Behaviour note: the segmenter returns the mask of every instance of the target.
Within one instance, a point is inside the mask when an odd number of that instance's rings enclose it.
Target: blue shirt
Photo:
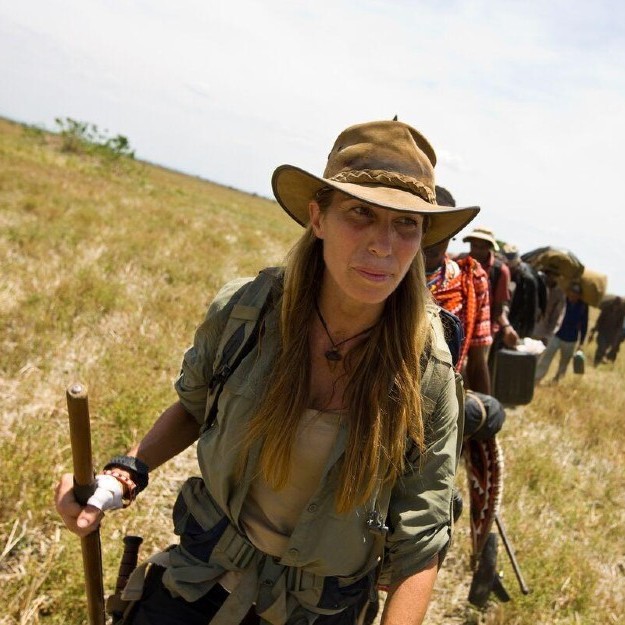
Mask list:
[[[580,343],[584,341],[587,333],[588,317],[588,305],[584,302],[580,300],[574,303],[567,298],[565,314],[560,327],[556,335],[561,340],[567,342],[576,342],[579,337]]]

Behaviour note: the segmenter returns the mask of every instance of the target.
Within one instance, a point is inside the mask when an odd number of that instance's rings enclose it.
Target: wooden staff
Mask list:
[[[87,388],[78,382],[69,386],[66,391],[74,474],[74,491],[76,499],[81,505],[85,505],[87,501],[96,489],[92,459],[90,425],[87,392]],[[89,625],[105,625],[105,611],[101,549],[99,529],[81,538],[81,543],[88,611]]]

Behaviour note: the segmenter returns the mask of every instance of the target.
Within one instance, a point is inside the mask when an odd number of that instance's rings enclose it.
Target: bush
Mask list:
[[[131,148],[128,138],[119,134],[113,137],[109,137],[106,130],[102,131],[93,123],[78,121],[68,117],[64,118],[55,118],[55,122],[58,132],[62,138],[61,150],[65,152],[80,154],[91,154],[116,159],[123,156],[134,158],[134,152]]]

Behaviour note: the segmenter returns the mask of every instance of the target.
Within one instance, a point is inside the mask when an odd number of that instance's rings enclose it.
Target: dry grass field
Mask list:
[[[130,159],[64,151],[58,137],[0,119],[0,467],[0,625],[85,624],[79,540],[64,529],[52,506],[52,488],[59,475],[71,467],[65,396],[66,385],[79,380],[89,387],[95,465],[99,466],[131,443],[174,398],[173,383],[182,355],[218,286],[231,277],[254,274],[263,266],[279,263],[299,229],[273,202]],[[569,374],[559,385],[539,387],[530,406],[510,410],[501,437],[506,467],[502,515],[531,593],[522,596],[502,547],[499,562],[513,601],[477,611],[466,602],[470,578],[468,525],[465,513],[458,526],[455,542],[439,578],[428,624],[617,624],[625,620],[625,355],[616,363],[578,375]],[[178,485],[195,469],[192,449],[156,472],[149,490],[130,510],[108,514],[102,529],[106,591],[113,589],[124,533],[139,533],[145,537],[144,556],[173,541],[169,516]]]

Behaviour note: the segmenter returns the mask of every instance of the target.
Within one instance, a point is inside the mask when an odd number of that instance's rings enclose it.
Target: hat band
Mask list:
[[[350,170],[348,171],[342,171],[328,179],[337,182],[363,184],[370,183],[381,184],[386,186],[403,188],[417,195],[427,202],[432,204],[436,204],[434,192],[427,186],[412,177],[383,170]]]

